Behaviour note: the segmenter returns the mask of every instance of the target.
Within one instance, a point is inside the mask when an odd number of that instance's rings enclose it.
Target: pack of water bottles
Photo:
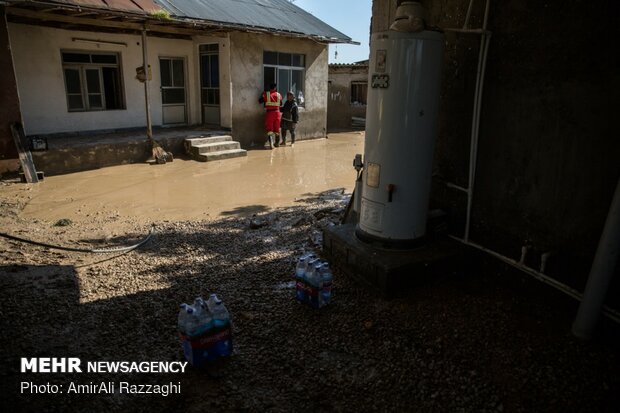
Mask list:
[[[325,261],[321,260],[313,254],[304,254],[298,259],[295,271],[296,289],[296,299],[309,305],[314,308],[320,308],[330,303],[333,277],[329,264]]]
[[[193,305],[181,304],[178,319],[178,328],[181,338],[184,354],[187,360],[192,366],[200,368],[222,357],[229,357],[233,351],[231,320],[230,315],[223,302],[215,294],[211,294],[208,300],[204,301],[201,297],[196,298]]]

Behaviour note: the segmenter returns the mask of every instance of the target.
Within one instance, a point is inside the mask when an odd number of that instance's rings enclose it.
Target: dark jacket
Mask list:
[[[290,101],[286,100],[284,104],[280,109],[282,113],[282,121],[287,121],[297,123],[299,119],[298,114],[298,107],[295,100]]]

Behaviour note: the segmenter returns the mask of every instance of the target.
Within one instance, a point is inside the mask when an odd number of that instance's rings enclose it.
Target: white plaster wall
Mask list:
[[[26,134],[42,134],[142,127],[146,126],[144,84],[135,79],[135,68],[142,65],[142,53],[141,36],[66,30],[37,26],[9,23],[9,31],[21,108]],[[324,136],[326,131],[327,81],[327,46],[308,40],[253,34],[234,33],[222,37],[196,36],[191,40],[147,37],[148,54],[153,76],[150,85],[152,124],[158,127],[162,122],[159,57],[180,57],[185,59],[187,86],[188,124],[202,124],[200,97],[199,45],[218,42],[220,57],[220,104],[221,126],[234,128],[233,132],[248,146],[253,142],[259,142],[262,136],[262,109],[257,100],[262,88],[263,70],[262,61],[263,49],[306,54],[305,105],[300,111],[303,116],[298,129],[299,138]],[[61,58],[61,50],[107,51],[120,53],[125,109],[117,110],[82,112],[68,112]],[[95,44],[72,41],[73,37],[123,43],[127,46],[101,43]]]
[[[144,85],[135,79],[135,68],[142,65],[142,55],[141,36],[64,30],[44,27],[10,23],[8,26],[14,62],[21,108],[26,134],[38,134],[138,127],[146,126]],[[118,52],[120,56],[126,109],[118,110],[83,112],[69,112],[67,106],[60,50],[107,51]],[[188,120],[191,125],[201,123],[199,83],[199,69],[197,57],[198,42],[189,40],[148,37],[147,42],[149,58],[153,76],[150,86],[152,125],[161,125],[162,119],[159,65],[159,57],[183,57],[186,62]],[[92,44],[72,41],[73,37],[121,42],[128,45]]]

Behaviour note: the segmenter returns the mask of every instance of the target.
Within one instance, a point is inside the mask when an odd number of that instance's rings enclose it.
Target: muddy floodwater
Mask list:
[[[21,214],[21,218],[33,218],[51,221],[66,218],[76,221],[87,220],[96,213],[142,218],[147,221],[205,219],[226,215],[246,215],[293,204],[305,195],[342,187],[349,193],[353,190],[356,173],[351,164],[356,153],[363,153],[364,137],[362,132],[331,134],[325,139],[298,142],[294,147],[287,146],[269,150],[251,150],[246,157],[204,163],[186,159],[178,159],[164,165],[135,164],[118,166],[64,175],[47,177],[39,184],[31,185],[29,201]]]

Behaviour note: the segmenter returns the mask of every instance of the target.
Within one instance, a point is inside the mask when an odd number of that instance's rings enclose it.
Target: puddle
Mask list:
[[[353,190],[356,174],[351,164],[356,153],[363,153],[364,136],[362,132],[330,134],[329,139],[298,142],[293,149],[289,146],[268,150],[250,150],[247,157],[205,163],[178,159],[165,165],[131,164],[45,178],[43,182],[32,187],[31,200],[20,215],[24,218],[48,220],[69,219],[77,222],[91,219],[98,214],[135,217],[146,222],[205,219],[234,215],[244,216],[278,207],[294,205],[296,199],[330,189],[342,187],[349,193]]]

